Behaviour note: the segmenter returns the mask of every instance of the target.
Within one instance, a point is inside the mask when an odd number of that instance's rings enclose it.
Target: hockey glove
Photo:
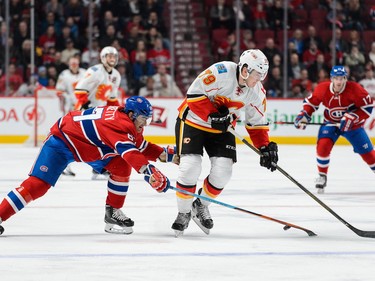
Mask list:
[[[311,117],[308,115],[306,111],[302,110],[297,116],[295,119],[294,124],[294,125],[297,129],[301,129],[303,130],[305,129],[307,124],[311,121]]]
[[[272,172],[276,170],[278,159],[278,148],[276,143],[274,142],[270,142],[267,146],[263,146],[259,148],[261,154],[260,159],[260,165],[267,168],[268,169]]]
[[[354,114],[349,113],[345,113],[343,117],[341,118],[340,123],[340,127],[339,127],[342,132],[346,132],[351,130],[357,118]]]
[[[231,115],[226,107],[221,107],[220,109],[219,107],[219,112],[215,112],[210,114],[209,116],[211,120],[211,126],[212,128],[220,131],[223,133],[225,133],[231,123]]]
[[[163,151],[164,150],[159,157],[159,160],[162,162],[167,163],[171,162],[179,166],[180,158],[176,153],[176,146],[168,145],[167,147],[163,147]]]
[[[151,164],[148,164],[146,168],[143,173],[145,174],[144,178],[151,186],[154,189],[158,192],[166,192],[170,186],[170,184],[169,179],[160,172],[156,167]]]

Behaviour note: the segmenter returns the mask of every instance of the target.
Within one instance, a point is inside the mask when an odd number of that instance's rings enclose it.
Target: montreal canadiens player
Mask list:
[[[295,127],[299,129],[305,129],[307,124],[311,121],[312,114],[317,110],[321,104],[325,107],[324,114],[324,123],[319,130],[316,149],[317,156],[317,165],[319,176],[316,180],[316,186],[318,193],[324,193],[324,189],[327,184],[327,177],[330,160],[330,153],[335,143],[340,136],[344,137],[350,142],[354,149],[354,152],[359,154],[368,165],[373,172],[375,172],[375,151],[367,133],[363,127],[367,118],[369,118],[373,109],[373,100],[366,90],[360,84],[351,81],[347,81],[347,73],[344,66],[333,66],[330,72],[331,81],[323,82],[319,84],[311,95],[304,100],[303,104],[303,108],[294,121]]]
[[[62,172],[69,163],[74,161],[87,163],[99,172],[103,169],[109,171],[110,175],[107,185],[107,195],[105,209],[105,231],[110,233],[127,234],[132,233],[134,222],[121,211],[127,194],[132,168],[139,173],[144,174],[144,179],[158,192],[164,192],[168,189],[170,184],[168,178],[164,175],[153,165],[148,162],[158,160],[165,162],[171,162],[178,163],[178,158],[175,154],[175,146],[169,146],[164,148],[146,141],[142,134],[145,126],[151,121],[152,113],[152,107],[148,100],[143,97],[135,96],[127,99],[125,107],[111,106],[96,107],[83,111],[73,111],[58,120],[51,129],[32,168],[28,178],[18,187],[9,192],[0,204],[0,224],[22,209],[32,201],[44,195],[57,181]],[[0,225],[0,235],[5,229]]]
[[[233,165],[236,161],[236,145],[234,135],[227,131],[233,120],[238,116],[240,110],[244,110],[246,128],[253,143],[261,151],[260,165],[274,172],[278,159],[278,151],[276,142],[270,142],[268,133],[269,129],[266,114],[266,93],[261,82],[265,79],[269,67],[269,63],[265,55],[258,49],[250,49],[242,53],[237,64],[233,62],[225,61],[215,63],[200,74],[193,82],[187,92],[187,96],[179,108],[179,114],[176,124],[176,140],[180,162],[177,183],[177,187],[191,192],[196,192],[197,182],[202,169],[203,148],[210,158],[211,164],[210,174],[205,178],[202,188],[197,192],[209,198],[217,198],[231,178]],[[182,235],[184,230],[188,227],[191,217],[205,233],[209,235],[209,231],[214,225],[208,208],[209,202],[197,199],[193,202],[193,197],[177,191],[178,215],[172,226],[176,236]]]
[[[118,97],[119,93],[118,89],[120,84],[121,77],[119,73],[115,68],[118,62],[118,52],[114,47],[108,46],[102,49],[100,53],[101,64],[94,65],[88,69],[85,75],[77,84],[74,91],[77,101],[75,109],[79,110],[91,108],[96,106],[111,105],[119,105]],[[107,179],[109,175],[107,171],[103,171],[103,173],[99,174],[93,169],[92,180],[103,179]]]
[[[61,72],[59,76],[57,81],[56,88],[59,91],[62,103],[61,106],[63,109],[65,114],[74,109],[77,100],[76,99],[74,92],[75,87],[79,80],[83,78],[85,74],[86,70],[79,67],[79,59],[75,57],[71,57],[68,63],[70,68]],[[69,164],[66,169],[63,171],[63,175],[71,176],[75,176],[75,174],[71,168]]]

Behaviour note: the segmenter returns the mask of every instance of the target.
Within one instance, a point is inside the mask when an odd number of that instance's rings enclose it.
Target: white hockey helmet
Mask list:
[[[102,64],[106,66],[115,67],[117,65],[118,61],[118,52],[115,47],[110,46],[106,46],[108,47],[105,47],[101,50],[100,55],[101,60]],[[109,54],[114,54],[116,58],[115,65],[113,66],[108,65],[106,56]]]
[[[250,49],[243,52],[240,57],[238,66],[240,67],[240,74],[243,79],[247,79],[252,71],[255,70],[261,75],[260,80],[262,81],[266,78],[268,71],[269,67],[269,63],[267,58],[264,54],[263,52],[258,49]],[[248,74],[246,77],[242,76],[241,70],[242,71],[243,66],[247,66],[248,70]]]

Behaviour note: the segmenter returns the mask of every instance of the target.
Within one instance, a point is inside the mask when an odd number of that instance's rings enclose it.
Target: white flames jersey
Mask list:
[[[118,90],[120,82],[120,75],[118,71],[113,68],[111,73],[108,73],[102,64],[98,64],[91,67],[86,71],[84,78],[79,81],[76,86],[75,90],[75,94],[88,94],[88,99],[91,103],[90,102],[90,107],[101,106],[107,105],[107,100],[114,99],[118,99]]]
[[[180,113],[179,116],[187,123],[197,128],[207,131],[215,132],[216,130],[212,129],[210,123],[208,116],[210,113],[210,105],[206,106],[202,103],[207,97],[216,109],[222,106],[227,107],[230,112],[240,116],[240,110],[245,110],[245,115],[244,120],[247,129],[251,129],[255,127],[268,130],[268,125],[266,113],[266,93],[261,82],[259,82],[252,88],[246,87],[242,88],[238,86],[237,71],[237,64],[229,61],[224,61],[214,64],[204,71],[196,78],[187,91],[187,98],[182,104],[179,109]]]
[[[67,69],[61,72],[58,78],[56,86],[56,89],[64,93],[63,94],[63,95],[65,103],[64,108],[66,113],[67,112],[73,109],[75,104],[77,100],[76,99],[74,92],[74,90],[78,81],[84,77],[86,70],[87,69],[79,68],[77,73],[76,74],[72,73],[70,69]]]

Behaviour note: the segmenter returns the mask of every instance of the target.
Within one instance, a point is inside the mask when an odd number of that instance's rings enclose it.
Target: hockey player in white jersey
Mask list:
[[[80,79],[84,77],[86,69],[79,67],[79,59],[75,57],[71,57],[69,60],[69,69],[62,71],[58,77],[56,88],[59,92],[60,99],[61,103],[61,107],[64,111],[64,115],[68,113],[69,111],[73,110],[77,100],[74,93],[74,89],[77,83]],[[68,176],[75,176],[75,173],[72,171],[70,163],[63,172],[62,174]]]
[[[102,63],[93,66],[88,69],[85,75],[77,84],[75,88],[75,94],[77,101],[75,108],[79,110],[104,105],[119,105],[118,100],[118,90],[121,78],[119,73],[115,68],[118,62],[118,51],[113,47],[107,45],[100,53],[100,58]]]
[[[118,99],[119,91],[118,92],[121,77],[119,73],[115,68],[118,62],[118,52],[114,47],[108,46],[102,49],[100,53],[101,64],[94,65],[87,70],[85,75],[77,84],[74,92],[77,99],[75,109],[79,110],[86,109],[98,106],[109,105],[117,106],[119,103]],[[109,175],[107,171],[103,171],[103,173],[99,174],[93,169],[92,180],[102,179],[104,180],[108,179]]]
[[[197,181],[202,169],[202,157],[204,148],[210,159],[211,165],[210,173],[204,180],[203,187],[199,189],[198,193],[209,198],[216,198],[222,191],[231,178],[233,165],[236,161],[236,145],[234,135],[227,131],[228,127],[234,125],[240,110],[245,110],[245,122],[246,129],[253,143],[261,152],[260,165],[272,171],[276,170],[278,159],[278,151],[276,142],[270,142],[268,132],[268,124],[266,116],[266,92],[261,82],[265,79],[269,66],[266,56],[259,49],[253,49],[242,52],[238,64],[228,61],[219,62],[214,64],[200,74],[189,87],[186,98],[179,108],[179,114],[176,124],[176,143],[180,160],[179,171],[176,186],[181,189],[191,192],[196,192]],[[181,192],[177,192],[178,215],[172,227],[177,237],[182,234],[189,224],[191,217],[207,235],[214,224],[208,208],[210,202],[194,198]]]
[[[61,72],[58,78],[56,85],[56,89],[61,92],[62,100],[63,103],[62,106],[64,110],[64,115],[68,113],[69,111],[73,110],[75,105],[77,101],[74,92],[75,87],[79,80],[83,78],[85,74],[86,69],[79,67],[79,59],[75,57],[71,57],[69,60],[69,68]]]

